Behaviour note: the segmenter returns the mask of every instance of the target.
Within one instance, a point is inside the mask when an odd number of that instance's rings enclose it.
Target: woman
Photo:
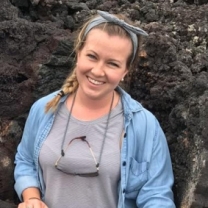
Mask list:
[[[172,189],[173,177],[171,162],[165,136],[156,118],[122,89],[118,86],[128,72],[137,65],[141,36],[147,35],[146,32],[123,21],[123,17],[112,15],[106,12],[98,11],[98,15],[87,22],[79,33],[75,46],[76,56],[76,64],[72,73],[66,80],[61,90],[40,99],[33,105],[26,123],[22,140],[18,147],[15,161],[16,165],[15,172],[15,188],[20,198],[23,202],[19,204],[18,208],[76,208],[81,207],[89,208],[93,207],[106,208],[132,208],[137,207],[174,208]]]

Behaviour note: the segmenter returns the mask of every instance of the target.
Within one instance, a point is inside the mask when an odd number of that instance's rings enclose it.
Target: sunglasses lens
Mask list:
[[[64,173],[71,175],[76,175],[84,177],[93,177],[98,176],[98,171],[96,165],[96,161],[93,153],[88,142],[81,137],[80,138],[76,138],[72,140],[67,147],[64,152],[65,154],[59,158],[55,164],[56,168]],[[77,151],[78,148],[81,151]]]

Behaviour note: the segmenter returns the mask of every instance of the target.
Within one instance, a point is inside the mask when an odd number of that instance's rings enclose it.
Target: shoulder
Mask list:
[[[154,114],[142,106],[141,111],[136,114],[137,115],[139,115],[143,117],[143,120],[144,118],[147,122],[147,123],[151,121],[151,122],[155,123],[157,119],[156,118]]]
[[[41,107],[45,108],[45,105],[52,99],[57,95],[58,91],[56,91],[54,92],[49,94],[37,100],[32,106],[32,108],[36,108]]]
[[[52,99],[54,98],[54,96],[59,92],[57,91],[54,92],[49,94],[41,98],[36,101],[35,101],[30,110],[29,114],[29,118],[34,119],[40,119],[44,116],[49,116],[53,114],[54,113],[50,112],[46,114],[45,111],[46,104]]]
[[[144,107],[143,106],[140,102],[132,98],[131,95],[124,91],[123,89],[119,88],[118,90],[121,95],[121,98],[123,106],[124,111],[124,115],[128,117],[132,117],[134,119],[140,119],[144,121],[150,120],[154,122],[155,122],[156,119],[154,115],[148,110]]]

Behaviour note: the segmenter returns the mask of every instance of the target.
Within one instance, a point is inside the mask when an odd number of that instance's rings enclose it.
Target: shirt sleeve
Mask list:
[[[138,208],[175,208],[175,205],[173,201],[173,196],[172,187],[174,180],[171,161],[168,147],[167,143],[166,138],[157,120],[156,122],[155,135],[153,140],[152,155],[150,161],[148,165],[148,180],[141,189],[137,197],[136,203]]]
[[[38,174],[37,173],[34,162],[33,156],[34,152],[34,148],[35,136],[37,132],[37,125],[34,123],[37,122],[37,115],[34,104],[31,109],[25,125],[22,138],[20,144],[18,145],[17,152],[15,156],[15,169],[14,171],[15,185],[14,187],[17,193],[20,200],[22,200],[22,193],[24,189],[31,187],[35,187],[39,188],[39,183],[37,179]]]

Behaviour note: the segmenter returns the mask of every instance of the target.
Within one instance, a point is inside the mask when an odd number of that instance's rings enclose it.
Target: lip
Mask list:
[[[90,84],[93,84],[95,86],[102,86],[102,85],[106,83],[103,81],[99,81],[101,80],[94,79],[88,76],[87,77],[87,78]],[[96,82],[98,83],[95,83]]]

